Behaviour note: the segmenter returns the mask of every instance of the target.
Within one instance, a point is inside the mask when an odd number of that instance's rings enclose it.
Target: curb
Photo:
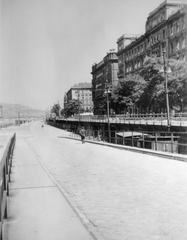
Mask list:
[[[187,162],[187,156],[180,154],[169,153],[158,151],[154,151],[152,150],[139,148],[126,146],[103,142],[97,141],[99,142],[89,140],[85,140],[85,142],[93,144],[102,145],[102,146],[111,147],[121,150],[125,150],[133,152],[141,153],[142,154],[146,154],[159,157],[164,158],[175,160],[186,162]],[[73,140],[81,141],[78,139],[71,137],[66,137]]]

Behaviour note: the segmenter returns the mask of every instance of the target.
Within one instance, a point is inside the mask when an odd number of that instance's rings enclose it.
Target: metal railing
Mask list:
[[[115,144],[128,146],[130,147],[134,147],[153,150],[156,151],[160,151],[170,153],[183,154],[187,155],[187,132],[132,132],[122,132],[112,131],[111,130],[110,135],[108,131],[95,130],[86,130],[86,138],[87,140],[107,142]],[[77,132],[78,131],[71,131],[70,136],[77,139],[80,139],[80,137]]]
[[[150,113],[138,114],[132,113],[130,114],[111,115],[110,114],[109,119],[110,123],[129,124],[135,124],[146,125],[144,124],[153,125],[160,125],[167,126],[167,114],[165,113]],[[67,118],[61,120],[70,121],[91,122],[107,123],[108,121],[108,117],[105,115],[78,115]],[[170,122],[171,126],[187,126],[187,114],[186,112],[184,113],[180,113],[170,114]]]
[[[3,128],[5,128],[11,126],[15,124],[15,121],[13,120],[5,119],[1,120],[3,119],[0,119],[0,129]]]
[[[7,196],[9,196],[9,183],[11,179],[10,177],[11,171],[12,162],[14,146],[15,146],[16,136],[14,133],[6,144],[1,150],[0,155],[0,240],[4,239],[3,238],[2,229],[3,221],[6,217],[7,219]]]

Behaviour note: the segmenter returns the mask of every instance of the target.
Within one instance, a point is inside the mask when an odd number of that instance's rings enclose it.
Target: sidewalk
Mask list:
[[[175,239],[186,240],[187,232],[186,224],[187,218],[187,174],[187,166],[185,160],[175,161],[155,155],[142,153],[126,149],[127,146],[114,147],[113,144],[87,141],[86,145],[79,141],[70,139],[70,133],[47,125],[42,129],[40,123],[34,123],[29,126],[21,126],[16,130],[17,136],[17,142],[14,154],[11,182],[11,194],[9,198],[9,205],[8,220],[4,227],[4,239],[22,240],[55,239],[77,239],[111,240],[132,239],[144,240],[167,239]]]
[[[14,153],[13,163],[11,176],[10,193],[8,200],[8,219],[4,221],[3,238],[5,240],[72,240],[89,240],[93,239],[81,222],[58,188],[54,181],[49,176],[26,143],[24,139],[19,137],[16,141],[16,145]]]

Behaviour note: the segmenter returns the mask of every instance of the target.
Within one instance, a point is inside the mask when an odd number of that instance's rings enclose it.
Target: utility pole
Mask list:
[[[109,113],[110,115],[109,102],[109,94],[110,92],[108,80],[106,80],[105,87],[106,91],[105,92],[107,95],[107,112],[108,126],[109,140],[110,143],[111,138],[110,123],[110,118]]]
[[[166,53],[165,44],[163,47],[162,54],[163,52],[163,57],[164,71],[165,87],[166,99],[166,103],[167,119],[167,126],[169,132],[170,130],[170,119],[169,104],[168,89],[167,73],[166,58]]]
[[[78,116],[79,124],[78,124],[80,128],[80,90],[78,90]]]
[[[20,127],[20,113],[18,109],[18,123]]]

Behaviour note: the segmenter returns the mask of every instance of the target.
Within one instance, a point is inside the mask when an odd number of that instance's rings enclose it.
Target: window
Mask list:
[[[158,42],[156,40],[156,36],[154,36],[154,43]]]
[[[179,46],[179,41],[177,41],[176,44],[176,51],[179,51],[180,47]]]
[[[176,25],[176,31],[178,34],[179,30],[179,22],[177,22]]]
[[[173,43],[170,43],[170,52],[172,55],[173,51]]]
[[[182,21],[182,30],[185,29],[185,23],[183,18]]]
[[[174,35],[173,34],[173,26],[171,24],[170,29],[170,36]]]
[[[137,69],[137,62],[135,62],[135,69]]]
[[[163,30],[163,39],[165,39],[166,35],[165,30]]]
[[[138,68],[140,68],[140,60],[138,63]]]
[[[143,44],[141,47],[141,52],[143,52]]]
[[[186,44],[186,39],[184,37],[182,40],[182,48],[185,48]]]

